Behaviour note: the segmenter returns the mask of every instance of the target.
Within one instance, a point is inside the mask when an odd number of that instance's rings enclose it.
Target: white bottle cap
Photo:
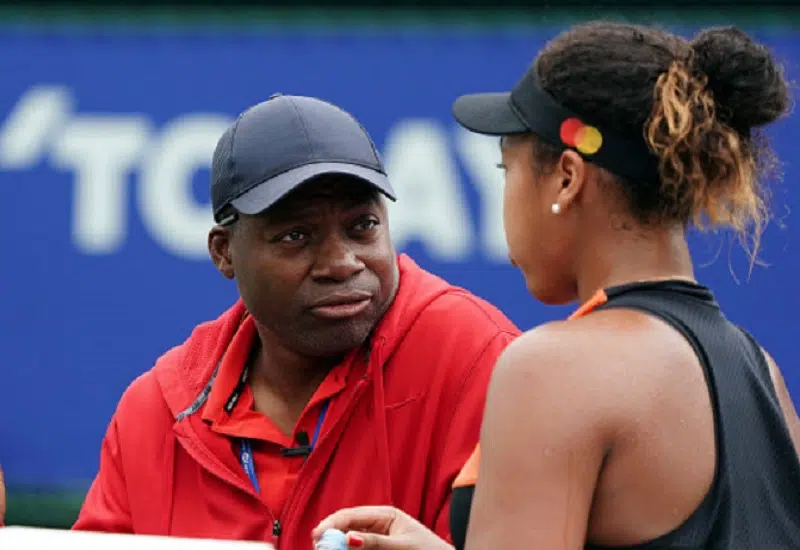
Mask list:
[[[318,543],[316,548],[337,549],[345,550],[348,548],[345,533],[337,529],[327,529],[323,534]]]

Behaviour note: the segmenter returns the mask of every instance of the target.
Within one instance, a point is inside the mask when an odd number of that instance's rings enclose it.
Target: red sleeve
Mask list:
[[[6,495],[4,481],[4,477],[3,472],[1,467],[0,469],[0,527],[4,527],[4,516],[6,509]]]
[[[435,465],[431,496],[438,504],[438,512],[433,523],[435,532],[450,542],[449,509],[453,483],[478,444],[487,391],[491,374],[498,358],[511,341],[517,337],[518,333],[501,331],[485,346],[475,360],[460,390],[455,397],[453,409],[449,421],[439,423],[442,432],[436,435],[431,463]]]
[[[127,489],[121,465],[117,418],[115,414],[110,424],[102,444],[99,470],[89,490],[78,518],[73,528],[75,530],[120,533],[133,533],[131,516],[128,502]]]

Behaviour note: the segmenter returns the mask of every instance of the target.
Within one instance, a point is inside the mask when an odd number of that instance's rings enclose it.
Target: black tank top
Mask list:
[[[683,335],[695,351],[704,371],[712,404],[716,437],[717,463],[714,481],[703,502],[685,522],[671,532],[653,541],[624,548],[631,550],[703,549],[708,550],[777,550],[800,549],[800,464],[772,382],[768,364],[758,344],[749,334],[726,319],[712,294],[706,287],[688,282],[665,281],[623,285],[605,290],[607,301],[593,310],[623,308],[637,310],[661,319]],[[474,485],[454,488],[451,506],[451,532],[456,549],[463,550]],[[600,550],[607,547],[588,544],[585,549]]]

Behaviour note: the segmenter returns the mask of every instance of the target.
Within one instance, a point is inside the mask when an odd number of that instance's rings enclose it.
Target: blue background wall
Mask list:
[[[37,30],[7,28],[0,33],[0,198],[3,233],[0,320],[0,459],[11,485],[84,489],[96,471],[100,440],[120,395],[132,379],[149,368],[158,355],[184,339],[196,323],[215,317],[235,300],[235,287],[217,274],[202,251],[208,225],[207,162],[222,127],[244,108],[277,92],[318,96],[343,106],[363,121],[386,158],[401,197],[392,215],[399,246],[424,266],[494,302],[523,328],[567,314],[569,308],[544,308],[527,296],[521,276],[505,262],[499,222],[500,174],[494,170],[498,145],[459,133],[449,113],[452,100],[463,92],[509,89],[545,41],[561,29],[553,27],[522,30],[293,30],[235,34],[231,31]],[[800,224],[790,215],[767,230],[762,257],[771,267],[756,267],[748,281],[748,261],[735,244],[709,237],[693,239],[700,281],[713,286],[731,318],[755,333],[781,364],[795,399],[800,398],[800,358],[794,314],[800,304],[794,281],[800,274]],[[778,215],[798,209],[796,145],[800,139],[800,118],[778,123],[771,132],[787,173],[774,198]],[[755,31],[788,62],[790,76],[800,59],[800,34],[762,28]]]

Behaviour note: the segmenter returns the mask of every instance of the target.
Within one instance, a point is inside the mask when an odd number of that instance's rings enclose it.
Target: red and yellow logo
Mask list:
[[[602,146],[603,140],[602,135],[598,129],[592,126],[586,125],[577,118],[568,118],[562,124],[560,130],[560,139],[568,146],[573,147],[581,153],[585,155],[592,155],[598,152]]]

